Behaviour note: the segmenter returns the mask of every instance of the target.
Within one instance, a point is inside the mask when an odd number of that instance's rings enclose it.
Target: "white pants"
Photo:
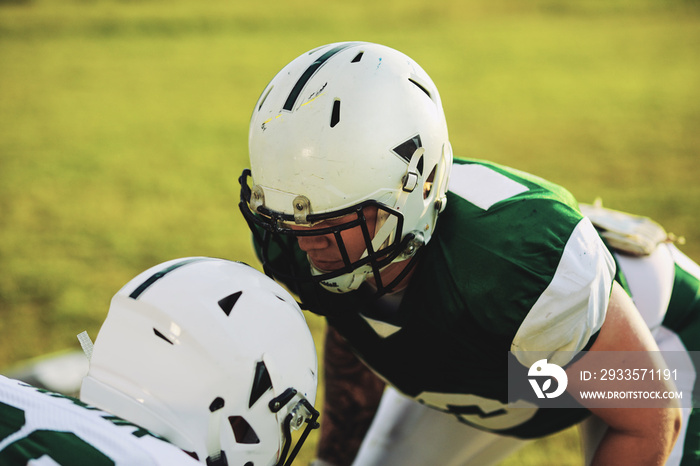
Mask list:
[[[493,434],[460,423],[454,416],[429,408],[401,395],[392,388],[388,388],[385,392],[374,420],[353,464],[357,466],[459,466],[468,465],[483,466],[497,464],[529,441]],[[662,351],[685,351],[683,344],[675,333],[661,325],[670,298],[674,275],[674,261],[687,261],[700,279],[700,269],[673,246],[661,245],[653,255],[639,258],[617,256],[618,261],[627,279],[636,304]],[[593,416],[580,425],[585,464],[589,464],[599,442],[608,427],[599,419]],[[686,407],[683,411],[683,427],[667,466],[677,466],[682,456],[685,429],[691,409]],[[696,375],[693,369],[676,382],[679,389],[692,390]]]

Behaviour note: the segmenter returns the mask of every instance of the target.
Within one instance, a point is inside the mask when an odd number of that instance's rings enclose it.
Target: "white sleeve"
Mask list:
[[[563,254],[551,282],[536,302],[520,326],[511,344],[511,350],[523,366],[529,367],[539,359],[545,358],[550,362],[561,366],[570,362],[574,355],[585,347],[589,340],[601,327],[604,321],[616,268],[614,260],[588,218],[583,218],[575,228],[564,249]]]

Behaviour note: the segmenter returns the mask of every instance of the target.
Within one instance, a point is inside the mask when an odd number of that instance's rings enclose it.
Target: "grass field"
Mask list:
[[[364,40],[383,43],[410,54],[430,73],[440,89],[457,156],[485,158],[526,170],[567,186],[582,202],[601,196],[608,206],[651,216],[688,241],[684,251],[700,261],[700,167],[700,4],[697,0],[633,1],[496,0],[427,2],[416,0],[325,2],[317,0],[251,2],[227,1],[0,0],[0,368],[30,357],[77,346],[75,335],[85,329],[95,338],[112,294],[135,274],[159,262],[188,255],[211,255],[255,263],[245,225],[237,210],[238,176],[247,165],[247,124],[255,100],[274,73],[299,54],[318,45],[343,40]],[[569,431],[528,448],[504,465],[578,465],[576,432]],[[324,322],[309,314],[308,319],[314,333],[320,335]],[[308,446],[299,464],[305,464],[314,451]]]

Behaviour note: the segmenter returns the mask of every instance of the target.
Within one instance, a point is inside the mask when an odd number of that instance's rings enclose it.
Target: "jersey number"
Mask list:
[[[436,409],[455,415],[460,422],[487,430],[503,430],[515,427],[531,419],[537,411],[535,405],[524,402],[514,405],[505,405],[495,400],[469,394],[452,394],[429,392],[423,392],[416,398],[419,402]]]
[[[63,465],[74,464],[86,464],[98,466],[115,465],[111,459],[73,433],[48,430],[34,430],[26,436],[15,440],[0,451],[0,464],[26,464],[29,459],[38,459],[44,456],[48,456],[56,462]],[[0,409],[3,413],[3,418],[0,424],[0,443],[12,435],[21,430],[25,423],[24,411],[18,408],[0,402]]]

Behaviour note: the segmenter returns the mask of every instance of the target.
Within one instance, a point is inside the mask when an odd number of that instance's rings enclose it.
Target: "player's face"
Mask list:
[[[307,255],[313,266],[322,271],[328,272],[340,269],[345,265],[337,241],[333,234],[300,237],[297,238],[299,246]],[[365,239],[360,226],[341,231],[341,237],[351,262],[359,260],[366,249]],[[341,225],[357,219],[357,215],[352,214],[346,216],[324,221],[312,227],[293,226],[292,228],[299,230],[306,228],[317,229]],[[377,218],[377,207],[365,207],[363,211],[369,232],[373,235]]]

